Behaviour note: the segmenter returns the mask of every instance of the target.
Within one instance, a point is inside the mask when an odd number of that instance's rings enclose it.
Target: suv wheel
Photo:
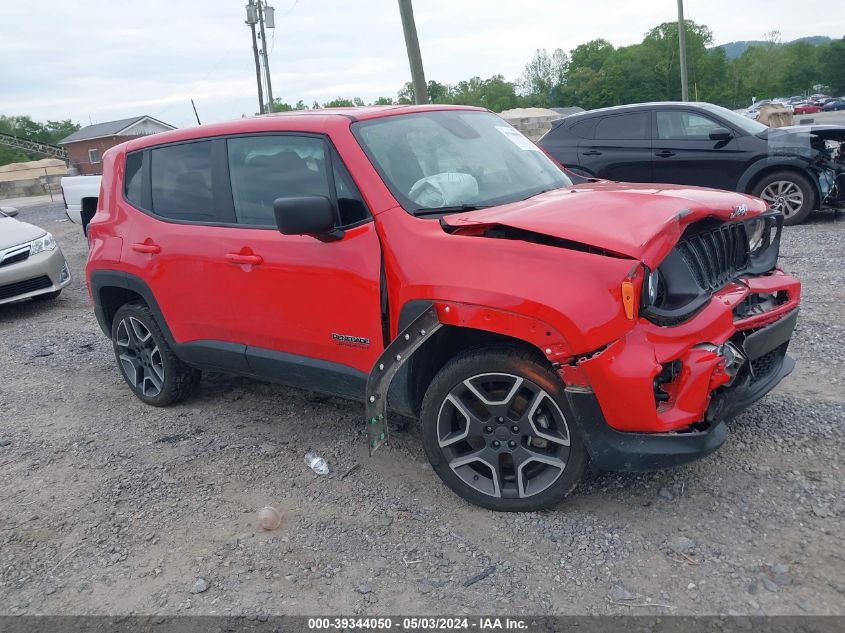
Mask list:
[[[569,494],[579,481],[588,460],[579,430],[574,423],[559,377],[536,355],[514,347],[496,347],[462,353],[445,365],[433,380],[424,398],[421,414],[424,448],[435,471],[445,484],[466,500],[486,508],[501,511],[531,511],[553,506]]]
[[[784,225],[794,225],[803,222],[813,209],[815,198],[815,192],[809,180],[800,174],[788,171],[783,171],[770,174],[761,179],[752,190],[752,195],[761,198],[773,208],[784,213]]]
[[[198,386],[201,373],[181,362],[172,352],[147,305],[133,303],[122,306],[115,315],[112,326],[112,339],[115,355],[124,379],[138,398],[144,402],[156,406],[165,406],[182,400],[189,396]]]

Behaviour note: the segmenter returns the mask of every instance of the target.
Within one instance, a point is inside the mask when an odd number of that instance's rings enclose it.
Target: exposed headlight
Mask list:
[[[648,303],[650,305],[655,305],[658,298],[660,281],[658,270],[650,271],[646,280],[646,288]]]
[[[746,223],[745,227],[748,243],[749,252],[753,253],[759,250],[763,245],[765,237],[766,221],[761,218],[757,218]]]
[[[31,242],[30,251],[30,255],[35,255],[43,251],[49,251],[53,250],[58,246],[54,238],[50,233],[46,233],[45,235]]]

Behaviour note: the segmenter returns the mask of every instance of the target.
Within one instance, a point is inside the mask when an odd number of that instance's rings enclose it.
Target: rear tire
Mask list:
[[[801,224],[813,210],[815,206],[816,192],[808,178],[796,172],[788,171],[778,171],[765,176],[754,185],[751,194],[762,199],[772,208],[784,213],[784,225],[790,225]]]
[[[563,500],[577,485],[588,461],[582,438],[566,399],[562,381],[540,355],[512,345],[465,351],[449,361],[433,379],[423,400],[421,418],[424,448],[432,467],[446,485],[469,502],[495,511],[533,511],[551,507]]]
[[[125,381],[136,396],[145,403],[155,406],[166,406],[182,401],[194,392],[200,382],[201,372],[187,365],[177,358],[169,346],[149,307],[139,303],[129,303],[118,309],[112,322],[112,342],[118,366]]]

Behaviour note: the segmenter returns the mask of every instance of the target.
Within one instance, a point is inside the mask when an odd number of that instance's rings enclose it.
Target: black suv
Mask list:
[[[845,145],[845,126],[803,126],[772,128],[724,108],[706,103],[661,102],[613,107],[574,114],[555,122],[552,128],[538,143],[569,170],[581,175],[619,181],[685,184],[751,193],[785,214],[785,224],[801,223],[812,210],[827,205],[841,207],[845,198],[845,162],[841,145]]]

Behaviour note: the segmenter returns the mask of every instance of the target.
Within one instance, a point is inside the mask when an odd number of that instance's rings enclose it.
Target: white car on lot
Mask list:
[[[83,226],[83,230],[87,229],[88,224],[96,211],[97,203],[100,194],[101,176],[71,176],[60,179],[68,218],[75,223]]]

